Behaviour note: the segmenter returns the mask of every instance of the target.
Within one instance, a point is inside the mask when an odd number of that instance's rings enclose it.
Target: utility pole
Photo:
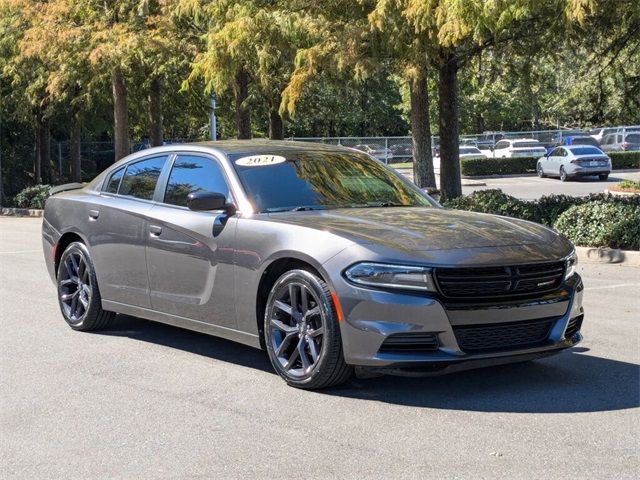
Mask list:
[[[216,106],[216,98],[215,93],[212,93],[210,97],[210,138],[213,142],[217,140],[217,125],[215,112]]]

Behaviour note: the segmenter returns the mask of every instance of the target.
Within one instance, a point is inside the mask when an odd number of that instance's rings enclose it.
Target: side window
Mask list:
[[[121,183],[118,193],[122,195],[132,196],[140,199],[151,200],[153,197],[157,181],[167,158],[165,155],[161,157],[156,157],[129,164]]]
[[[104,188],[104,191],[110,193],[117,193],[122,178],[126,167],[122,167],[112,173]]]
[[[559,156],[563,157],[567,157],[568,155],[568,151],[567,153],[566,149],[560,148],[559,151]]]
[[[505,141],[500,141],[495,145],[495,149],[503,149],[509,147],[509,143]]]
[[[229,199],[229,190],[223,172],[217,162],[212,159],[199,156],[183,155],[179,155],[175,161],[168,180],[164,198],[164,203],[182,206],[187,206],[187,194],[195,192],[215,192],[224,194]]]

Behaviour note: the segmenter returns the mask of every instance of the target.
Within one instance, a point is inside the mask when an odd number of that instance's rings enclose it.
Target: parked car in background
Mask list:
[[[360,144],[351,148],[361,151],[370,155],[384,162],[389,161],[393,156],[392,152],[387,148],[381,145],[375,144]]]
[[[497,142],[493,150],[489,152],[484,151],[483,153],[489,157],[501,158],[530,157],[544,156],[546,153],[546,149],[544,145],[535,139],[525,138],[519,139],[504,139]]]
[[[617,128],[609,128],[600,127],[589,130],[589,135],[596,140],[601,143],[604,137],[610,134],[616,133],[617,132]]]
[[[580,136],[569,136],[564,139],[564,145],[590,145],[599,148],[600,146],[599,142],[591,136],[582,135]]]
[[[401,161],[413,161],[413,147],[411,143],[399,143],[390,146],[389,149],[394,160]]]
[[[538,160],[536,168],[539,177],[554,176],[559,177],[561,181],[566,181],[572,177],[591,176],[598,176],[600,180],[606,180],[611,170],[611,160],[603,151],[596,147],[589,145],[573,145],[571,146],[561,146],[557,147],[551,152]]]
[[[459,150],[459,159],[485,159],[488,157],[483,153],[476,147],[465,145],[460,145]],[[439,172],[440,168],[440,156],[438,151],[436,155],[434,155],[433,159],[434,171]]]
[[[621,131],[614,134],[610,134],[604,137],[601,143],[601,147],[603,151],[636,151],[640,150],[640,132],[622,133]]]

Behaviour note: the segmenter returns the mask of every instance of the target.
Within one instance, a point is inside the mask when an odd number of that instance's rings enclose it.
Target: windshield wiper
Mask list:
[[[408,207],[413,205],[407,205],[394,202],[386,201],[382,201],[378,202],[369,202],[361,204],[355,204],[357,203],[346,205],[346,208],[366,208],[389,207]]]

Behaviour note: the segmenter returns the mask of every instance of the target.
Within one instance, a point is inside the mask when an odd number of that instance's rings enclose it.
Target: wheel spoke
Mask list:
[[[70,259],[67,259],[64,263],[65,268],[67,272],[69,279],[73,280],[75,276],[75,272],[73,272],[73,266],[74,265],[70,264]],[[75,280],[74,283],[76,283]]]
[[[279,309],[290,315],[292,314],[292,309],[291,305],[287,305],[287,304],[279,300],[274,301],[274,306]]]
[[[61,286],[66,286],[72,284],[74,284],[74,282],[72,278],[69,278],[62,280],[60,283]]]
[[[73,254],[69,256],[73,269],[75,275],[78,276],[79,276],[79,266],[74,254],[73,256]]]
[[[317,338],[319,336],[323,335],[324,331],[324,327],[321,326],[309,332],[309,336],[313,338]]]
[[[72,297],[70,308],[71,317],[72,316],[73,316],[77,317],[76,310],[77,310],[78,302],[78,295],[74,294]]]
[[[274,318],[273,317],[270,321],[272,325],[278,329],[286,334],[292,333],[296,333],[298,330],[295,326],[291,326],[286,324],[279,320]]]
[[[306,314],[309,309],[308,303],[308,291],[306,287],[302,286],[300,287],[301,299],[301,312],[303,315]]]
[[[311,309],[306,312],[307,319],[312,316],[319,315],[321,314],[321,311],[319,306],[317,306]]]
[[[291,310],[291,314],[293,314],[293,312],[297,312],[299,311],[298,302],[298,291],[297,285],[293,284],[289,284],[289,291]]]
[[[284,368],[288,370],[292,368],[299,356],[299,348],[295,348],[292,352],[289,358],[284,366]]]
[[[296,332],[293,332],[286,334],[282,341],[276,350],[275,353],[277,357],[280,357],[282,354],[290,344],[292,339],[296,337]]]
[[[88,307],[88,300],[86,299],[82,296],[80,296],[79,299],[80,302],[85,311]]]
[[[310,366],[309,360],[305,349],[305,342],[304,338],[301,338],[297,346],[297,350],[301,359],[302,363],[303,370],[307,370]]]
[[[311,355],[314,364],[318,359],[318,350],[314,338],[309,337],[307,341],[309,347],[309,351]]]
[[[75,292],[61,295],[61,299],[63,302],[67,302],[73,299],[78,293],[78,291]]]

